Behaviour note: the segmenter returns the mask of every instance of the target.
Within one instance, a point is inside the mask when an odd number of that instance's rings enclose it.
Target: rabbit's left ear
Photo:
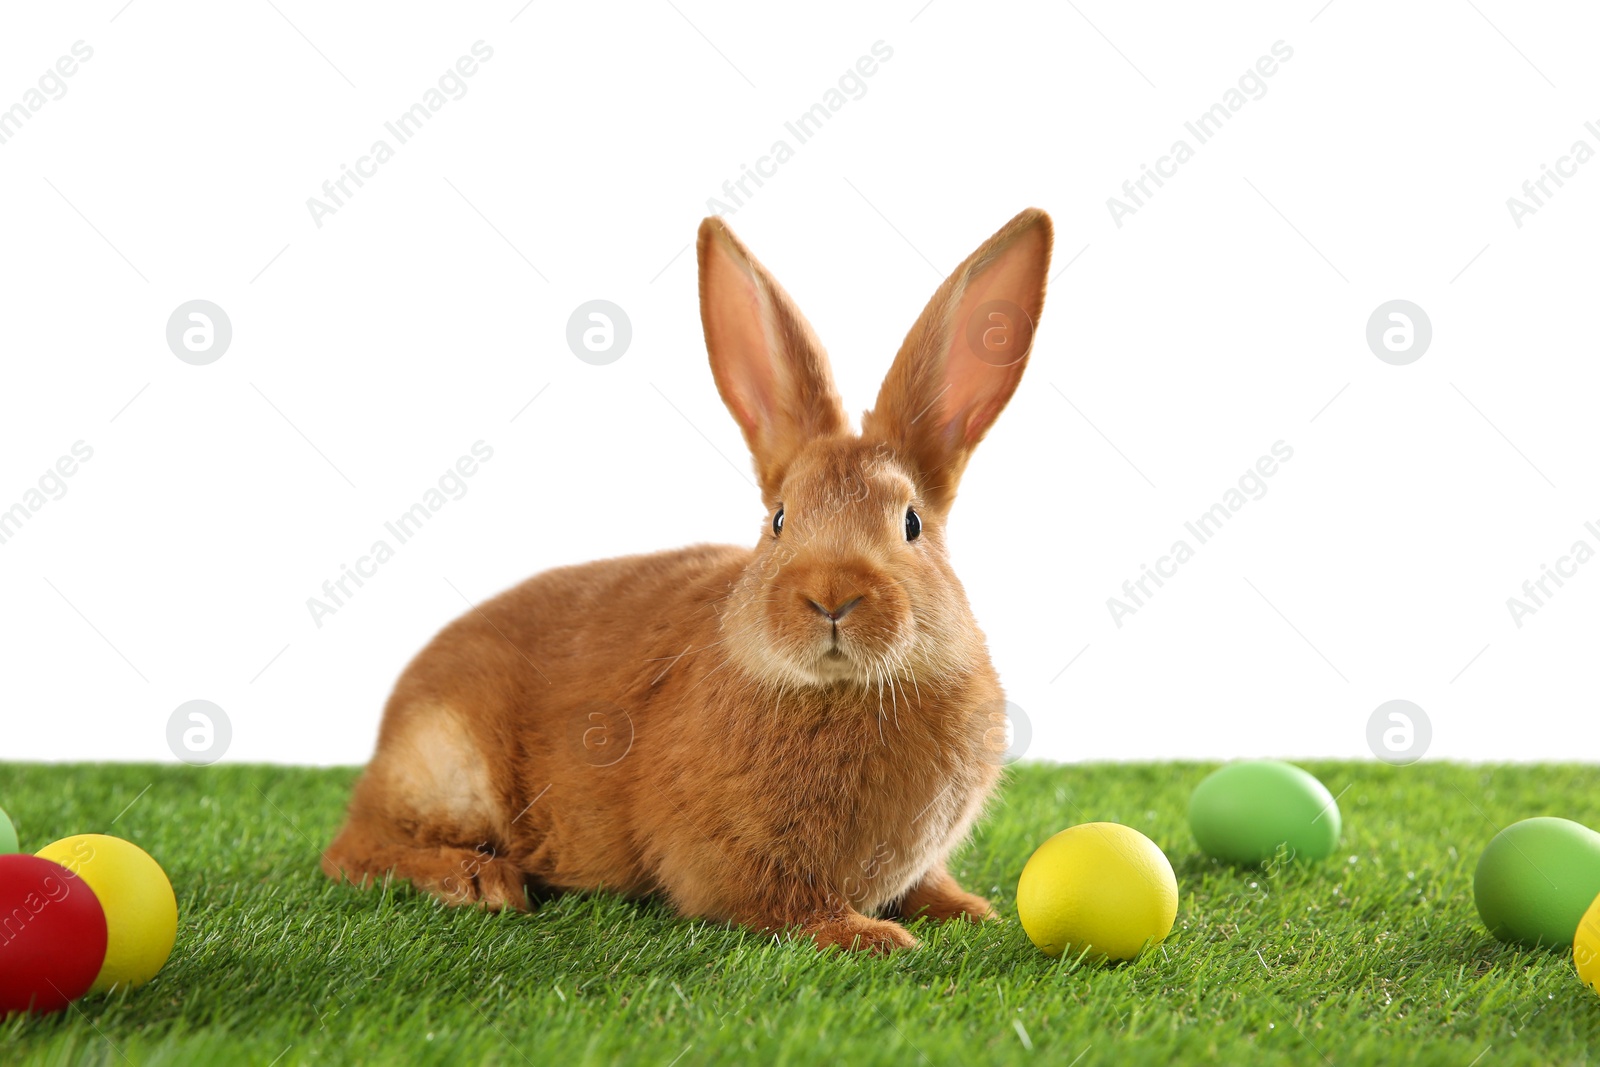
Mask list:
[[[775,502],[785,471],[797,453],[812,440],[848,431],[848,420],[832,379],[825,352],[792,300],[718,217],[708,217],[700,225],[698,240],[701,315],[710,362],[720,395],[739,426],[753,456],[761,488],[769,504]]]
[[[1036,208],[1019,213],[962,263],[939,288],[905,339],[883,385],[876,404],[863,418],[863,435],[888,442],[917,467],[925,496],[936,506],[948,508],[969,456],[1012,396],[1025,369],[1044,300],[1053,236],[1050,217]]]

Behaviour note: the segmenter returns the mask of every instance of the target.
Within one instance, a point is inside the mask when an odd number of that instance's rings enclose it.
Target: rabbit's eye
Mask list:
[[[908,508],[905,517],[905,534],[907,542],[916,540],[922,532],[922,522],[920,517],[914,509]]]
[[[784,522],[784,510],[781,506],[775,513],[772,524],[772,528],[775,536],[781,534]]]

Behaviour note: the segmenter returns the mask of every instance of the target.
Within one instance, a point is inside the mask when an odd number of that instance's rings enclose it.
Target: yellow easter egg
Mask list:
[[[1174,871],[1161,849],[1142,833],[1118,823],[1096,822],[1071,827],[1051,837],[1035,851],[1022,872],[1017,889],[1017,909],[1025,932],[1041,950],[1052,956],[1081,954],[1087,948],[1089,958],[1132,959],[1145,947],[1157,945],[1169,934],[1176,917],[1178,893]]]
[[[170,955],[176,937],[178,914],[173,887],[159,864],[142,849],[123,839],[98,834],[83,834],[59,840],[38,851],[36,855],[62,865],[80,876],[99,900],[106,914],[107,948],[104,962],[89,992],[98,994],[120,986],[134,987],[144,984],[160,970]]]
[[[1574,963],[1579,977],[1596,992],[1600,994],[1600,895],[1589,906],[1579,922],[1573,944]]]

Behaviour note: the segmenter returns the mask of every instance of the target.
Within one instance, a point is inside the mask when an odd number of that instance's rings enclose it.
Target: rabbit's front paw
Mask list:
[[[850,913],[838,918],[832,918],[808,925],[804,929],[804,933],[815,941],[819,949],[837,946],[844,950],[871,952],[877,954],[887,954],[898,948],[915,947],[919,942],[906,929],[893,921],[871,918],[855,913]]]
[[[939,922],[962,919],[973,922],[979,922],[999,917],[987,898],[963,891],[943,897],[929,903],[916,912],[916,916],[924,916]]]
[[[909,891],[896,910],[898,914],[908,921],[923,917],[939,922],[959,919],[974,922],[997,918],[997,914],[987,899],[966,891],[947,873],[942,871],[929,877]]]

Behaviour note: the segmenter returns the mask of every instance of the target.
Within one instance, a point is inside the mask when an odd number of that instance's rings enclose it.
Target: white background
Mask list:
[[[953,553],[1010,694],[1033,721],[1032,758],[1369,756],[1365,724],[1379,702],[1410,698],[1432,718],[1431,758],[1597,758],[1595,678],[1600,561],[1589,563],[1518,629],[1505,602],[1599,521],[1594,257],[1600,161],[1590,162],[1518,229],[1505,202],[1600,121],[1596,13],[1577,4],[1311,2],[1231,5],[813,4],[790,13],[706,0],[617,4],[339,5],[104,0],[88,5],[8,5],[0,25],[0,108],[12,105],[79,39],[95,54],[1,149],[0,509],[14,504],[80,438],[95,454],[0,552],[1,758],[170,760],[165,724],[183,700],[215,700],[233,721],[229,760],[357,763],[368,755],[386,691],[410,655],[464,606],[556,564],[707,540],[752,543],[764,519],[737,430],[716,397],[700,337],[691,238],[711,196],[784,137],[796,153],[729,221],[800,303],[829,347],[850,410],[866,409],[903,334],[943,275],[1022,206],[1045,207],[1057,222],[1055,277],[1027,380],[970,468],[952,523]],[[479,439],[495,451],[456,499],[318,629],[305,605]],[[1280,439],[1295,456],[1145,607],[1116,627],[1105,604]],[[481,39],[494,57],[320,229],[305,205]],[[632,318],[632,348],[609,367],[580,363],[563,340],[571,310],[592,297],[616,301]],[[1417,302],[1432,318],[1433,346],[1409,367],[1381,363],[1364,342],[1368,315],[1395,297]],[[196,297],[218,302],[232,319],[232,347],[209,367],[180,363],[165,344],[167,316]],[[894,53],[812,141],[797,146],[785,129],[881,39]],[[1183,131],[1281,39],[1294,55],[1206,145]],[[1183,136],[1196,156],[1119,229],[1105,201]]]

